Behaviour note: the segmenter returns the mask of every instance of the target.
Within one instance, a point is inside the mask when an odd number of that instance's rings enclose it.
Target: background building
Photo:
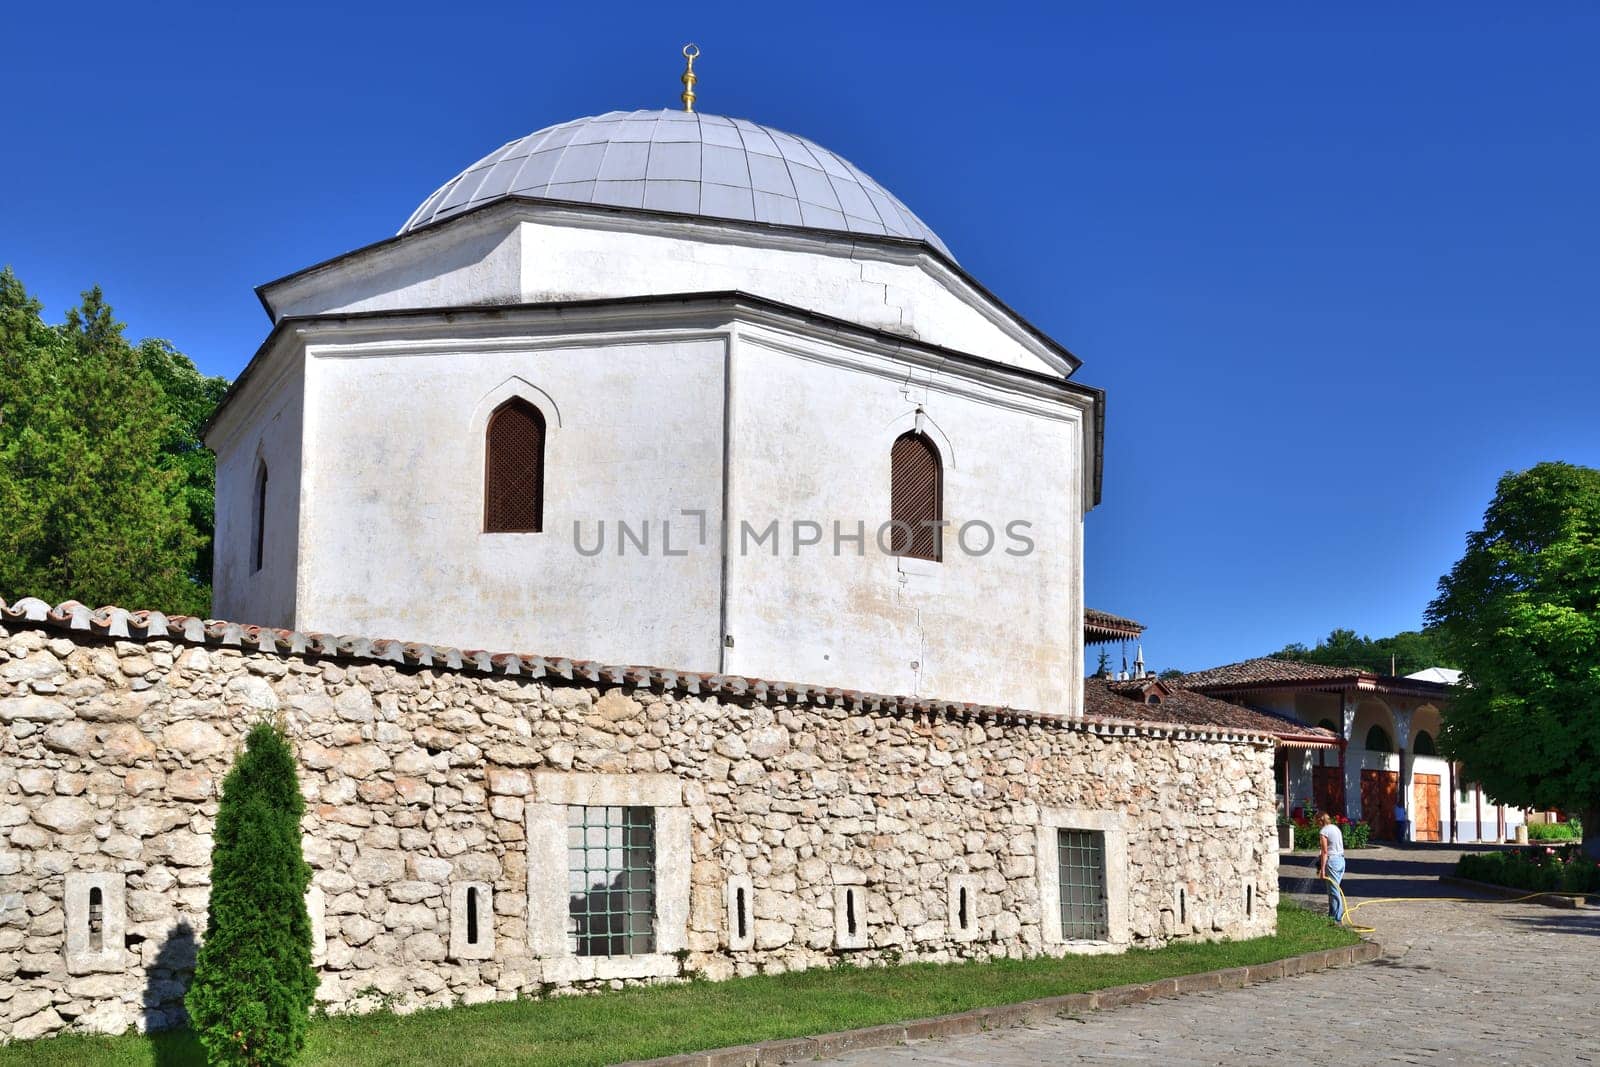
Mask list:
[[[1313,803],[1319,810],[1336,811],[1371,822],[1375,840],[1395,838],[1394,808],[1402,799],[1410,819],[1409,839],[1424,842],[1504,840],[1525,820],[1522,812],[1487,800],[1478,785],[1461,781],[1454,766],[1440,755],[1437,741],[1458,673],[1436,668],[1406,677],[1380,675],[1357,669],[1262,658],[1186,674],[1175,684],[1237,704],[1285,716],[1332,732],[1341,742],[1336,748],[1279,751],[1280,776],[1286,775],[1293,804]]]

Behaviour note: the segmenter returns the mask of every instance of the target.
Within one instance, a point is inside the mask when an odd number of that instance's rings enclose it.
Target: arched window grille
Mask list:
[[[1382,726],[1374,725],[1368,731],[1365,741],[1365,747],[1368,752],[1394,752],[1394,744],[1389,734]]]
[[[1437,750],[1433,737],[1426,731],[1419,731],[1414,742],[1414,754],[1418,756],[1437,756]]]
[[[942,518],[942,465],[937,448],[926,434],[910,430],[894,442],[891,457],[891,554],[934,561],[942,559],[942,531],[937,524]]]
[[[541,532],[543,522],[545,421],[541,411],[521,398],[513,398],[500,405],[490,417],[486,431],[484,532]]]

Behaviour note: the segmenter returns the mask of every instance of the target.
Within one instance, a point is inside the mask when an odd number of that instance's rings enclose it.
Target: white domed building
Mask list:
[[[852,163],[803,138],[749,122],[686,111],[633,111],[573,120],[506,143],[429,194],[396,235],[259,287],[274,326],[208,431],[218,462],[215,614],[303,631],[374,635],[1015,707],[1074,716],[1081,713],[1083,516],[1098,498],[1103,393],[1073,380],[1080,361],[972,279],[922,218]]]

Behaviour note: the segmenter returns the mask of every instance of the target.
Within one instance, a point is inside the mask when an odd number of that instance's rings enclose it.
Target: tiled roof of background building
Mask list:
[[[1376,674],[1357,667],[1331,666],[1269,658],[1258,658],[1186,674],[1174,679],[1174,683],[1184,688],[1206,692],[1239,691],[1257,689],[1288,688],[1358,689],[1363,691],[1404,693],[1432,697],[1449,697],[1450,686],[1437,682]]]
[[[1092,677],[1085,681],[1085,713],[1112,717],[1159,720],[1165,722],[1219,727],[1334,745],[1339,740],[1334,733],[1323,728],[1311,726],[1289,717],[1232,704],[1177,687],[1175,681],[1163,682],[1153,679],[1114,680]],[[1159,704],[1145,703],[1152,690],[1159,696]]]
[[[1095,643],[1137,638],[1145,629],[1144,625],[1134,620],[1090,608],[1084,608],[1084,634],[1086,643]]]
[[[1197,689],[1266,683],[1303,683],[1353,681],[1363,674],[1362,669],[1351,667],[1338,667],[1269,658],[1258,658],[1183,675],[1174,681],[1187,688]]]

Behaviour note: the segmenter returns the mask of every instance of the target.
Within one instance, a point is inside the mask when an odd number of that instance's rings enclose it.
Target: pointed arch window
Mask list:
[[[942,463],[936,446],[926,434],[914,430],[901,435],[894,443],[891,456],[891,526],[890,551],[892,555],[939,561],[942,557],[942,531],[938,524],[942,518]]]
[[[1391,753],[1395,751],[1395,746],[1388,732],[1381,725],[1373,725],[1368,731],[1365,741],[1366,751]]]
[[[265,462],[258,463],[254,489],[252,515],[251,572],[258,572],[264,567],[264,556],[266,507],[268,479],[268,469]]]
[[[1437,749],[1432,736],[1426,731],[1419,731],[1414,742],[1414,754],[1418,756],[1437,756]]]
[[[495,409],[486,427],[484,532],[541,532],[543,519],[545,419],[537,407],[519,398],[512,398]]]

